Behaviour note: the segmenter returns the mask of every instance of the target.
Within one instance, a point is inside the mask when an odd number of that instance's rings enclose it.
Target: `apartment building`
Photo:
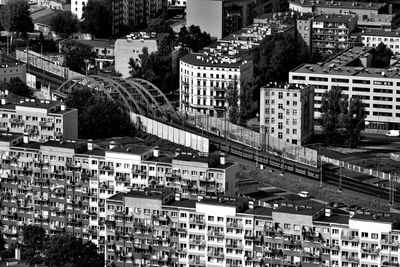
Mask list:
[[[0,134],[1,164],[0,174],[2,186],[2,212],[3,232],[9,243],[15,243],[21,235],[22,225],[33,224],[41,226],[50,234],[65,232],[87,240],[91,240],[105,250],[104,242],[108,236],[106,235],[107,225],[105,200],[118,192],[126,192],[149,187],[182,192],[182,198],[197,198],[197,196],[227,194],[232,196],[236,195],[236,174],[239,165],[226,161],[224,157],[216,159],[211,155],[207,157],[180,153],[174,156],[161,154],[158,148],[150,149],[144,147],[126,146],[119,144],[125,142],[131,143],[134,141],[115,139],[105,147],[98,143],[66,140],[41,143],[30,142],[29,137],[10,133]]]
[[[139,55],[143,53],[143,49],[147,48],[149,54],[159,51],[157,50],[161,40],[165,37],[165,34],[161,34],[141,32],[137,32],[128,35],[124,38],[118,39],[115,42],[115,48],[114,52],[115,62],[115,71],[121,73],[124,78],[130,77],[130,73],[129,73],[131,69],[129,63],[130,58],[131,58],[140,65]]]
[[[335,54],[335,50],[342,50],[354,46],[355,42],[352,38],[351,33],[356,29],[357,21],[357,16],[353,15],[323,14],[314,17],[312,21],[312,48],[317,49],[323,53]]]
[[[296,26],[297,38],[300,45],[303,51],[308,51],[308,53],[312,53],[312,23],[313,15],[310,13],[304,13],[306,14],[302,14],[298,15],[296,22]]]
[[[164,190],[147,190],[116,194],[106,200],[106,260],[120,266],[207,266],[372,266],[393,266],[398,263],[399,214],[348,214],[324,208],[322,204],[310,201],[298,200],[290,204],[284,203],[275,208],[257,206],[252,200],[222,197],[191,200],[184,199],[176,192]]]
[[[314,115],[316,119],[320,119],[320,109],[322,96],[325,91],[338,86],[348,97],[357,96],[363,100],[366,110],[367,115],[366,120],[367,124],[366,127],[373,129],[396,129],[400,122],[400,114],[398,111],[398,101],[400,101],[400,91],[396,89],[400,84],[400,80],[398,72],[400,65],[399,57],[393,57],[387,67],[383,68],[374,67],[373,62],[373,48],[361,47],[354,47],[344,51],[333,58],[323,63],[315,64],[303,64],[293,70],[289,74],[289,82],[310,85],[315,88]]]
[[[168,7],[168,0],[112,0],[113,24],[112,26],[114,35],[118,35],[122,29],[126,28],[131,29],[143,25],[159,15]]]
[[[22,99],[18,102],[10,102],[10,98],[6,95],[2,95],[0,98],[0,130],[11,133],[27,135],[32,141],[41,142],[62,138],[71,138],[76,139],[78,136],[78,113],[77,109],[66,108],[66,105],[58,102],[46,100]]]
[[[272,0],[203,0],[187,0],[186,9],[187,14],[186,19],[188,26],[193,25],[199,26],[201,30],[209,33],[213,37],[219,39],[231,34],[252,23],[254,18],[265,13],[275,12],[279,10],[280,6],[284,4],[284,1]]]
[[[79,18],[77,19],[82,19],[83,14],[84,10],[85,7],[88,1],[89,0],[71,0],[71,12],[77,16]]]
[[[18,78],[19,79],[25,83],[26,81],[26,64],[18,63],[12,63],[14,64],[9,63],[5,63],[1,62],[0,67],[0,82],[5,82],[9,83],[12,79]]]
[[[229,108],[226,99],[227,88],[236,86],[240,95],[240,88],[243,82],[250,80],[253,76],[253,57],[263,39],[274,34],[294,35],[295,31],[294,23],[283,23],[284,16],[275,16],[272,14],[255,19],[254,24],[249,26],[214,43],[199,53],[186,55],[180,59],[180,111],[191,114],[200,113],[212,116],[221,117],[225,116],[225,112]]]
[[[314,126],[314,89],[309,86],[294,84],[272,84],[274,83],[261,87],[260,92],[260,132],[263,134],[267,134],[273,137],[284,140],[288,143],[301,145],[306,142],[312,137]]]
[[[289,2],[289,9],[301,13],[326,14],[351,15],[355,14],[358,18],[357,24],[359,28],[370,29],[395,29],[399,27],[400,23],[400,17],[398,12],[393,10],[393,5],[388,3],[369,2],[347,1],[309,0],[294,0]]]
[[[365,30],[360,33],[360,40],[363,45],[369,48],[374,48],[378,46],[381,42],[385,44],[387,47],[391,49],[393,53],[398,54],[400,53],[400,32],[398,31],[376,30]]]

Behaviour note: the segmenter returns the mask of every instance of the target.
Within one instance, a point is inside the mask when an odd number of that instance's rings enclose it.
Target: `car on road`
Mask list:
[[[310,198],[311,196],[309,192],[305,191],[300,191],[302,192],[298,193],[299,196],[305,198]]]
[[[389,137],[400,137],[400,130],[390,130],[387,134],[386,132],[386,136]]]

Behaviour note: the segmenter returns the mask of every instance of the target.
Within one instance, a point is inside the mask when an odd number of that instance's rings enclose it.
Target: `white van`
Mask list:
[[[400,137],[400,130],[390,130],[387,134],[386,132],[386,136],[389,137]]]

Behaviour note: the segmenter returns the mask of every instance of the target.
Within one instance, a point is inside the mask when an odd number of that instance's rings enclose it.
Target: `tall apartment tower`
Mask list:
[[[151,19],[157,17],[162,11],[167,9],[168,5],[168,0],[112,0],[113,22],[113,34],[119,34],[122,28],[128,28],[132,29],[136,26],[146,23]]]

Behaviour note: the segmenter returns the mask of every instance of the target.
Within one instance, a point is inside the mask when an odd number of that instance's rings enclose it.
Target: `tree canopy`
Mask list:
[[[391,49],[388,47],[382,42],[378,44],[378,46],[374,49],[376,50],[372,50],[373,56],[373,61],[372,63],[374,67],[379,68],[384,68],[388,67],[391,57],[394,55]]]
[[[75,89],[69,96],[66,102],[67,106],[69,107],[78,109],[78,122],[79,130],[78,128],[79,138],[90,139],[88,138],[97,139],[118,136],[122,136],[133,135],[134,129],[127,114],[123,111],[119,105],[107,98],[94,95],[89,91],[85,89]]]
[[[341,89],[334,86],[331,90],[325,92],[322,98],[321,109],[321,125],[325,136],[328,142],[330,143],[339,136],[345,137],[348,146],[352,148],[357,146],[360,140],[361,133],[365,128],[365,121],[366,115],[365,108],[360,98],[356,96],[349,99],[347,96],[343,95]]]
[[[70,12],[59,12],[53,17],[52,18],[50,24],[53,31],[65,38],[76,32],[77,32],[78,28],[77,29],[78,20],[76,16]]]
[[[33,93],[31,89],[22,81],[18,78],[14,78],[16,79],[12,79],[9,83],[4,83],[0,85],[0,90],[2,91],[7,90],[11,93],[13,93],[19,96],[26,97],[33,97]]]
[[[183,45],[181,46],[187,47],[194,53],[198,52],[206,46],[212,43],[212,41],[210,35],[204,31],[202,32],[199,26],[197,26],[191,25],[189,28],[183,27],[181,29],[178,36],[178,42]]]
[[[276,34],[266,38],[261,42],[259,51],[255,58],[255,72],[256,80],[261,84],[265,84],[272,81],[277,82],[288,82],[288,74],[290,70],[299,65],[307,58],[293,36],[280,34]]]
[[[43,262],[43,257],[41,253],[40,253],[44,248],[46,236],[44,229],[38,226],[29,225],[23,227],[23,242],[24,246],[22,247],[21,254],[21,259],[26,262],[30,264],[39,264]]]
[[[0,23],[6,31],[11,32],[15,32],[20,33],[24,35],[28,32],[33,31],[33,27],[32,18],[30,17],[29,6],[28,2],[24,0],[14,0],[12,1],[8,1],[0,10]]]
[[[111,1],[107,0],[89,0],[87,3],[83,13],[83,21],[81,24],[82,31],[87,32],[93,34],[98,38],[110,38],[112,35],[112,26],[113,22]]]
[[[87,66],[86,61],[90,62],[92,65],[94,62],[94,58],[96,57],[96,53],[93,51],[91,46],[81,43],[71,39],[66,41],[62,43],[61,52],[65,58],[65,62],[64,64],[72,70],[84,74]]]
[[[147,48],[145,47],[142,52],[139,56],[139,60],[133,60],[133,58],[129,58],[130,73],[132,77],[144,79],[156,85],[159,89],[165,93],[171,91],[173,81],[172,72],[172,62],[171,55],[165,55],[160,52],[149,53]]]

